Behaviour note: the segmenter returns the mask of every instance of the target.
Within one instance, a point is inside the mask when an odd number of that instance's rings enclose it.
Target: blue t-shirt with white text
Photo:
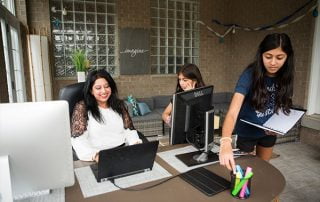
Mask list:
[[[239,79],[235,88],[235,92],[243,94],[245,98],[239,113],[237,122],[235,127],[235,131],[238,136],[245,137],[260,137],[265,135],[264,130],[240,121],[240,118],[254,123],[261,124],[265,123],[274,113],[275,103],[275,93],[276,89],[275,78],[271,77],[265,76],[264,81],[270,96],[266,104],[265,109],[262,113],[254,109],[251,104],[252,94],[251,84],[252,86],[252,76],[253,72],[252,68],[248,68],[242,73]]]

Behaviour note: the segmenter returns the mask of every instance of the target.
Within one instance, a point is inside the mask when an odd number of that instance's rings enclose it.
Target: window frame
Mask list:
[[[72,63],[70,58],[72,51],[77,48],[80,48],[84,50],[90,62],[90,69],[98,69],[105,68],[112,76],[119,76],[118,33],[118,23],[116,11],[117,7],[115,0],[97,1],[88,1],[74,0],[70,1],[66,0],[50,0],[50,15],[53,46],[53,53],[54,75],[55,79],[74,79],[76,76],[76,71]],[[58,15],[61,27],[58,28],[54,27],[54,21]],[[63,15],[63,8],[67,9],[67,15]],[[104,33],[98,32],[101,27],[104,27]],[[105,10],[99,10],[103,6]],[[107,23],[110,19],[113,23]],[[53,12],[53,7],[55,7],[55,12]],[[103,16],[103,18],[98,18],[98,16]],[[70,29],[65,28],[70,25]],[[108,12],[109,8],[112,12]]]
[[[0,22],[4,54],[5,65],[6,71],[7,85],[9,101],[10,103],[19,102],[24,102],[27,100],[26,96],[25,79],[23,65],[22,67],[23,58],[20,29],[20,23],[18,19],[4,6],[0,3]],[[11,7],[14,8],[14,3]]]
[[[151,18],[151,22],[150,45],[151,51],[150,55],[151,59],[151,74],[159,75],[166,74],[175,74],[184,63],[192,63],[199,64],[199,51],[200,37],[199,26],[197,22],[199,19],[199,0],[150,0],[151,4],[150,8]]]

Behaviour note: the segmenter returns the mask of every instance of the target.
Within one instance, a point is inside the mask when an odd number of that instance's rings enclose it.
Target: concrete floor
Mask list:
[[[299,142],[291,142],[289,143],[277,144],[274,148],[274,152],[280,156],[270,160],[270,163],[280,170],[284,176],[286,180],[286,186],[280,197],[280,202],[320,202],[320,147],[313,146]],[[159,137],[147,138],[151,140],[159,139],[161,147],[162,146],[168,145],[168,136],[161,136]]]
[[[280,197],[280,202],[320,202],[320,148],[318,147],[312,146],[298,142],[294,142],[290,143],[278,144],[274,147],[274,152],[281,155],[269,162],[279,169],[284,176],[286,180],[286,186]]]

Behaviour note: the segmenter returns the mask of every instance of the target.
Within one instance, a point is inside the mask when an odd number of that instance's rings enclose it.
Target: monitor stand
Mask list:
[[[176,155],[176,157],[189,167],[191,166],[205,164],[205,163],[214,162],[219,160],[219,156],[215,153],[211,151],[214,146],[214,142],[206,146],[204,151],[200,150],[193,152],[181,154]]]
[[[206,163],[218,161],[219,159],[218,155],[215,153],[211,151],[213,149],[214,145],[213,137],[209,138],[210,134],[214,134],[214,109],[210,110],[205,112],[205,134],[204,132],[205,138],[205,144],[204,149],[202,152],[201,150],[189,153],[182,154],[176,155],[176,157],[189,167],[191,166],[198,165]]]
[[[197,165],[206,164],[204,163],[214,162],[219,160],[219,158],[217,154],[212,152],[213,151],[206,152],[200,151],[196,151],[194,152],[188,153],[176,155],[176,157],[189,167]]]
[[[13,200],[12,190],[11,181],[10,171],[9,162],[9,158],[6,154],[6,156],[0,156],[0,180],[0,201],[12,202]]]
[[[43,195],[50,194],[50,190],[49,189],[45,190],[32,192],[26,193],[20,194],[22,195],[14,196],[13,193],[11,179],[10,169],[9,160],[9,156],[5,155],[4,156],[0,156],[0,182],[0,202],[3,201],[8,202],[12,202],[16,200],[20,200],[25,199],[30,197],[39,196]]]

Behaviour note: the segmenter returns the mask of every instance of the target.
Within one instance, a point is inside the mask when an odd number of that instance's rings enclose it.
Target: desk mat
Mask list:
[[[50,191],[50,194],[27,198],[26,199],[14,200],[14,202],[65,202],[65,190],[64,188],[60,188],[58,189],[54,189]]]
[[[110,181],[106,181],[98,183],[95,178],[90,167],[86,166],[87,167],[77,168],[75,169],[75,173],[80,185],[81,190],[84,198],[90,197],[118,190],[118,188],[113,185]],[[153,169],[150,171],[129,176],[115,179],[115,183],[119,186],[125,188],[145,183],[157,180],[171,176],[171,174],[161,167],[158,163],[154,162]]]
[[[157,153],[157,155],[165,161],[171,166],[181,173],[186,172],[195,168],[202,167],[218,162],[218,161],[211,162],[193,166],[189,167],[187,166],[174,155],[181,154],[197,151],[193,146],[187,146],[185,147],[184,147],[167,151]],[[215,152],[219,151],[219,146],[217,146],[215,145],[211,151]]]

